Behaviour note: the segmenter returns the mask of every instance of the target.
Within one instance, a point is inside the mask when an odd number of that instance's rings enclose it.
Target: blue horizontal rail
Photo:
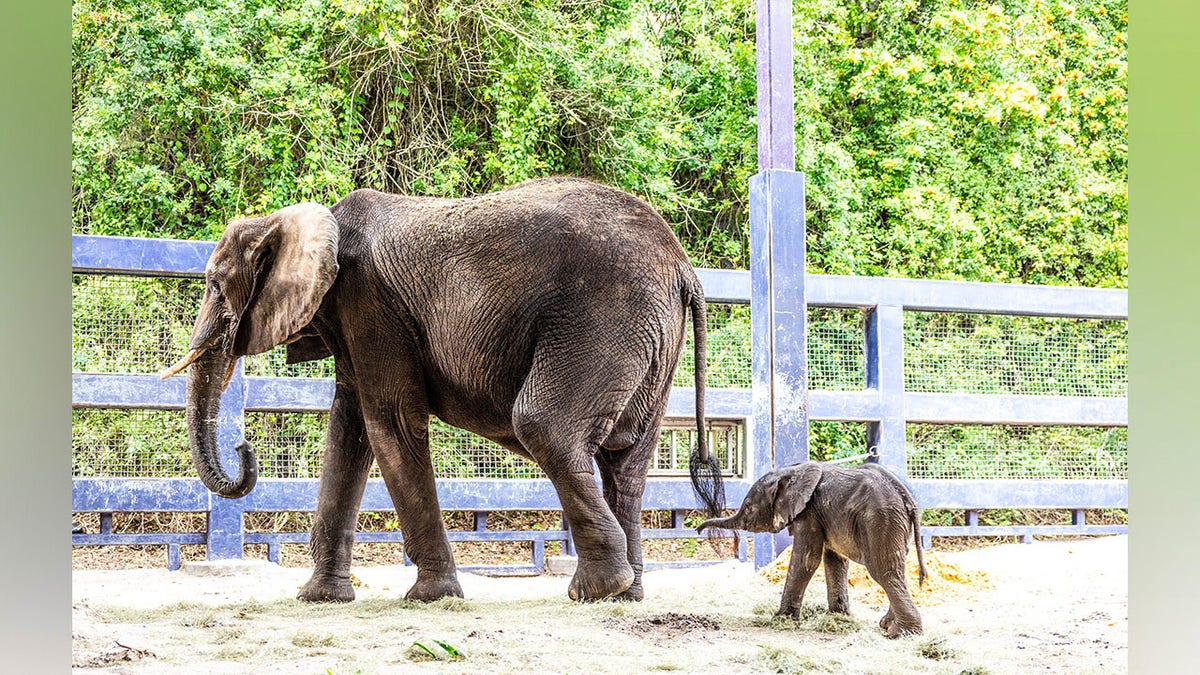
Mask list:
[[[1127,482],[1123,480],[1070,480],[980,479],[976,480],[958,479],[927,479],[911,478],[908,482],[921,507],[925,509],[977,509],[984,505],[991,507],[1034,509],[1110,508],[1128,508]]]
[[[906,419],[911,422],[973,424],[1126,426],[1128,417],[1126,398],[973,394],[934,394],[905,392],[902,397]],[[180,409],[185,407],[185,378],[180,376],[164,381],[153,375],[75,373],[72,378],[74,407]],[[247,377],[246,410],[262,411],[317,412],[329,410],[335,383],[329,378]],[[810,391],[809,419],[829,421],[879,421],[883,416],[880,393],[872,388],[859,391]],[[751,404],[750,390],[706,388],[705,406],[707,417],[733,419],[748,417]],[[669,417],[694,417],[695,391],[689,387],[673,387],[665,414]]]
[[[1127,426],[1127,399],[1110,397],[1040,396],[906,392],[896,369],[903,368],[903,311],[975,313],[1113,320],[1127,319],[1127,292],[1119,290],[905,279],[804,275],[806,305],[863,309],[866,316],[864,347],[867,370],[863,389],[852,391],[810,391],[807,416],[814,420],[865,422],[870,443],[879,445],[889,467],[907,477],[903,427],[908,423]],[[248,497],[230,501],[213,496],[194,478],[79,478],[74,481],[72,510],[102,513],[102,533],[73,536],[75,545],[131,543],[167,545],[169,567],[178,568],[181,544],[208,543],[208,533],[147,535],[110,533],[112,511],[175,511],[219,513],[221,537],[238,536],[243,544],[264,543],[276,561],[280,544],[307,542],[308,533],[245,533],[231,530],[247,512],[312,511],[316,507],[317,480],[263,479]],[[1126,481],[1116,480],[908,480],[924,509],[1016,508],[1049,509],[1128,508]],[[208,242],[77,235],[73,237],[74,272],[146,276],[201,277],[216,244]],[[160,379],[154,374],[74,373],[72,402],[76,408],[183,409],[186,395],[185,378]],[[441,508],[456,511],[560,510],[556,493],[546,480],[445,479],[438,482]],[[241,411],[327,411],[333,396],[333,380],[317,378],[246,377],[239,373],[233,386],[245,388]],[[642,531],[647,538],[695,537],[683,524],[682,512],[696,503],[687,480],[655,476],[647,483],[644,509],[673,511],[676,527]],[[566,531],[475,531],[451,533],[452,540],[532,542],[532,565],[489,567],[493,573],[537,573],[544,561],[544,542],[565,540]],[[1081,522],[1070,525],[1001,528],[977,525],[925,528],[924,537],[943,535],[1097,533],[1124,531],[1120,525],[1086,525]],[[751,273],[737,270],[697,269],[709,303],[750,303]],[[753,403],[751,390],[707,388],[706,413],[710,418],[743,419],[753,435]],[[667,417],[694,417],[694,390],[674,386],[668,402]],[[362,501],[363,511],[390,511],[394,506],[381,480],[370,480]],[[728,503],[738,504],[755,477],[768,469],[750,462],[745,476],[727,482]],[[359,533],[359,541],[400,541],[398,533]],[[692,565],[648,563],[647,568]],[[745,558],[745,539],[738,557]]]
[[[881,305],[901,307],[908,311],[953,312],[1124,320],[1128,315],[1127,290],[873,277],[857,277],[807,274],[805,284],[807,304],[822,307],[868,308]],[[75,272],[158,276],[201,276],[215,244],[210,242],[83,235],[73,235],[73,264]],[[750,303],[750,272],[742,270],[696,269],[708,300],[715,303]]]
[[[196,478],[100,478],[76,477],[72,487],[72,510],[81,512],[156,511],[203,512],[209,510],[211,502],[224,499],[209,493]],[[438,498],[443,511],[561,510],[552,483],[545,479],[439,479]],[[316,510],[318,479],[282,479],[262,478],[248,496],[236,501],[243,512],[303,512]],[[642,505],[646,510],[672,510],[691,507],[694,500],[688,479],[657,478],[648,482]],[[394,507],[382,479],[368,480],[360,507],[361,511],[391,511]],[[730,480],[725,484],[730,502],[743,499],[750,484],[748,480]]]

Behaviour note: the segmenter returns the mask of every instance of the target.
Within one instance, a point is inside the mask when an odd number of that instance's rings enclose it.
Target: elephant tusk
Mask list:
[[[182,371],[195,361],[202,356],[205,350],[201,349],[191,349],[188,354],[176,363],[160,372],[160,379],[166,380]]]
[[[231,380],[238,362],[236,358],[232,358],[223,379],[221,390],[224,392],[227,388]]]

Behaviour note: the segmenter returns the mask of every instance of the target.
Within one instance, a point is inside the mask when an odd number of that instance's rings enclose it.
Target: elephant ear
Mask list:
[[[330,211],[319,204],[303,203],[286,207],[255,222],[256,231],[243,251],[243,260],[253,276],[251,290],[239,318],[232,347],[233,355],[252,355],[266,351],[284,342],[309,324],[337,275],[338,226]]]
[[[815,462],[805,462],[778,480],[773,506],[773,523],[774,531],[779,531],[785,528],[801,513],[813,496],[822,474],[821,464]]]

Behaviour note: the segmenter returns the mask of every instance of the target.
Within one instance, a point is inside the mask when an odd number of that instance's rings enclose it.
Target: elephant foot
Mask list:
[[[894,622],[893,614],[890,608],[889,608],[888,612],[882,617],[879,623],[880,628],[886,631],[890,629]]]
[[[416,581],[406,594],[406,599],[424,602],[431,602],[446,597],[464,597],[462,589],[457,579],[456,573],[452,571],[448,573],[428,573],[419,571]]]
[[[801,608],[789,608],[785,609],[781,608],[775,612],[774,616],[786,618],[796,621],[801,621]]]
[[[643,600],[644,596],[644,590],[639,578],[629,588],[624,591],[613,596],[613,600],[622,601],[639,602]]]
[[[923,627],[920,619],[905,621],[895,620],[890,613],[880,620],[880,627],[886,631],[886,636],[890,639],[896,639],[902,636],[909,635],[920,635],[923,631]],[[884,625],[886,620],[887,625]]]
[[[348,602],[354,600],[355,593],[349,578],[331,577],[314,574],[298,593],[297,599],[308,602]]]
[[[578,561],[576,570],[568,589],[568,595],[573,601],[595,601],[619,595],[632,588],[637,579],[632,568],[625,558],[614,561],[587,561],[582,559]],[[641,600],[641,593],[639,589],[636,596],[628,599]]]

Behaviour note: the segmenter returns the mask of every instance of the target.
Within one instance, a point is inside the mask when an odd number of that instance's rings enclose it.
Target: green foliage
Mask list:
[[[1118,286],[1125,280],[1125,143],[1126,87],[1124,1],[1094,2],[1084,9],[1056,0],[1011,1],[995,4],[957,0],[885,0],[871,5],[821,0],[798,4],[797,25],[815,27],[801,32],[796,69],[804,83],[797,93],[798,132],[803,139],[797,164],[809,171],[809,239],[814,263],[833,273]]]
[[[394,0],[235,1],[81,0],[74,5],[74,222],[79,232],[214,239],[229,218],[305,199],[331,203],[355,187],[447,196],[470,195],[546,174],[581,174],[631,190],[661,209],[700,265],[746,267],[747,181],[756,170],[754,18],[750,0],[616,0],[600,3],[494,0],[419,3]],[[965,0],[846,2],[842,0],[795,0],[794,7],[798,168],[807,173],[809,264],[811,272],[1110,286],[1126,285],[1126,1],[1103,0],[1078,7],[1063,0],[1008,0],[995,4]]]
[[[194,472],[187,444],[187,437],[183,413],[175,411],[99,409],[77,409],[72,411],[72,477],[112,476],[138,478],[191,476]]]

